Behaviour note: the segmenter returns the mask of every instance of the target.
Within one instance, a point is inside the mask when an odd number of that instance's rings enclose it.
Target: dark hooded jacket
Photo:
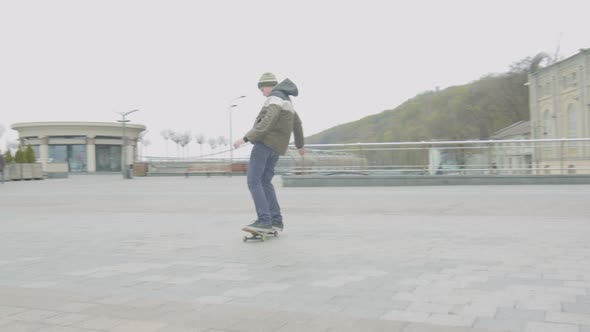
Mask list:
[[[255,143],[260,142],[262,143],[281,155],[286,153],[291,135],[293,132],[295,140],[295,146],[301,149],[304,145],[304,140],[301,120],[295,111],[291,102],[290,96],[298,96],[298,91],[297,87],[290,79],[286,79],[275,86],[266,101],[257,117],[253,127],[245,136],[243,140]]]

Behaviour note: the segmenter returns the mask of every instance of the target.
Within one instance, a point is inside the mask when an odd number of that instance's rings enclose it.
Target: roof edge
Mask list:
[[[10,128],[15,130],[20,129],[35,127],[104,127],[102,128],[111,127],[121,127],[122,125],[116,122],[94,122],[72,121],[50,121],[48,122],[24,122],[11,124]],[[127,123],[126,127],[145,130],[146,126],[141,124],[137,124]]]

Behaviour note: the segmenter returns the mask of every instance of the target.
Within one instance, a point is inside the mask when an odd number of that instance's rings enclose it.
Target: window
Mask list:
[[[40,149],[39,145],[32,145],[32,148],[34,152],[36,160],[37,159],[41,158],[40,157]]]
[[[568,138],[576,138],[577,136],[577,112],[575,107],[573,103],[568,106],[567,113],[567,123],[568,127],[567,130],[568,134]]]
[[[50,162],[63,162],[68,163],[69,171],[74,172],[84,172],[87,170],[86,145],[49,145],[48,151]]]
[[[576,72],[573,72],[571,75],[571,85],[572,87],[576,87],[577,85],[577,76]]]
[[[544,96],[548,96],[551,95],[551,83],[549,82],[548,81],[545,85],[545,87]]]
[[[554,122],[553,116],[549,110],[544,111],[544,138],[553,138],[555,137]]]
[[[59,136],[50,136],[50,138],[55,139],[82,139],[86,138],[86,136],[72,135],[63,135]]]
[[[121,171],[121,146],[111,145],[96,145],[96,172],[112,172]]]
[[[68,158],[67,157],[67,146],[65,145],[49,145],[48,150],[48,156],[51,162],[66,162]]]
[[[575,88],[577,85],[577,74],[576,72],[572,72],[561,77],[561,87],[562,89],[566,89]]]

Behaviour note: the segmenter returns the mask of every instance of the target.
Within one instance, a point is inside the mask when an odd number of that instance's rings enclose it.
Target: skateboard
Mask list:
[[[278,237],[278,231],[275,229],[270,230],[266,232],[256,231],[245,227],[241,229],[243,231],[251,234],[251,236],[244,235],[243,240],[245,243],[249,240],[256,240],[265,241],[268,235],[274,235],[274,237]]]

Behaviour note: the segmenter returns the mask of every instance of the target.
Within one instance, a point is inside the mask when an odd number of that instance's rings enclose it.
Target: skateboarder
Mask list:
[[[250,157],[247,175],[247,184],[253,200],[257,215],[257,220],[244,228],[262,232],[271,232],[273,228],[282,230],[284,226],[279,204],[271,181],[274,175],[274,169],[280,155],[284,155],[287,150],[291,134],[294,134],[295,144],[301,157],[305,154],[303,133],[301,121],[293,106],[290,96],[298,96],[298,88],[291,80],[285,79],[279,84],[274,74],[270,73],[264,73],[259,80],[258,87],[262,93],[267,98],[255,121],[253,128],[244,135],[244,137],[232,143],[235,148],[249,141],[254,145]]]

